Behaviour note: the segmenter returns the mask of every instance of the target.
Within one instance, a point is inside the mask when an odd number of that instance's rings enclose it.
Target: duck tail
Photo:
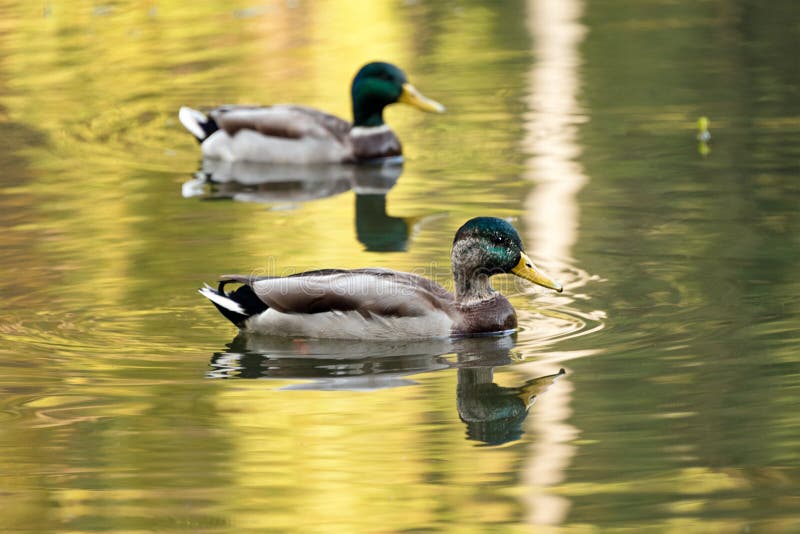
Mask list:
[[[188,131],[201,143],[219,128],[217,124],[213,118],[207,116],[201,112],[189,107],[184,106],[179,109],[179,120]]]
[[[258,297],[249,285],[243,285],[231,292],[226,292],[223,287],[228,283],[233,282],[233,280],[221,280],[217,289],[215,289],[207,284],[202,288],[198,290],[200,294],[209,299],[225,318],[232,322],[235,326],[242,328],[246,320],[267,310],[268,306],[262,301]]]

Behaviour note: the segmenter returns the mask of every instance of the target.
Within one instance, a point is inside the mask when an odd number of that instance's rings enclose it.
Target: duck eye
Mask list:
[[[504,240],[503,240],[502,236],[496,235],[492,235],[491,238],[492,243],[496,245],[500,245],[504,244]]]

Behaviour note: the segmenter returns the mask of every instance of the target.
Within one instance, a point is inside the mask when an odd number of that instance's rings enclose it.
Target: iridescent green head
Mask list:
[[[424,96],[408,82],[405,73],[397,67],[391,64],[383,62],[372,62],[362,67],[354,78],[351,89],[354,121],[354,126],[379,126],[384,124],[382,114],[385,106],[398,102],[405,102],[425,111],[441,113],[445,110],[442,105]]]
[[[562,285],[552,280],[537,269],[524,251],[521,239],[515,228],[505,220],[491,217],[477,217],[466,222],[457,232],[454,239],[451,257],[454,273],[459,284],[459,277],[464,285],[471,286],[468,280],[504,273],[511,273],[537,284],[561,292]]]

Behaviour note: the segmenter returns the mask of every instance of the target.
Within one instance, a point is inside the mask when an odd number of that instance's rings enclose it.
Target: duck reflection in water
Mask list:
[[[566,373],[563,368],[557,373],[536,378],[527,381],[516,387],[502,387],[493,382],[494,367],[482,366],[470,367],[462,366],[458,368],[457,405],[459,416],[467,427],[467,438],[483,442],[490,445],[497,445],[519,439],[523,433],[522,425],[537,397],[546,391],[549,386]]]
[[[511,350],[515,343],[515,336],[484,337],[383,342],[313,339],[297,339],[238,334],[226,349],[211,356],[208,378],[234,379],[238,378],[261,379],[279,379],[296,381],[280,388],[287,390],[369,391],[417,384],[410,376],[453,368],[457,373],[456,404],[460,419],[467,426],[466,437],[490,445],[497,445],[519,439],[523,433],[522,425],[535,399],[566,372],[562,369],[557,373],[528,380],[515,387],[501,387],[494,382],[494,369],[512,364]]]
[[[367,251],[376,252],[400,252],[406,250],[411,236],[419,224],[435,216],[431,215],[425,216],[399,217],[389,215],[386,210],[386,192],[361,192],[356,188],[356,231],[358,240],[364,245]]]
[[[270,204],[276,209],[287,209],[302,203],[338,195],[350,190],[355,192],[355,222],[357,238],[368,251],[379,252],[405,251],[415,228],[429,217],[422,216],[402,217],[391,216],[387,212],[387,194],[395,185],[403,170],[402,160],[390,158],[378,163],[354,165],[350,164],[290,165],[257,163],[244,161],[232,162],[204,158],[201,168],[192,179],[183,184],[182,193],[185,198],[196,197],[207,199],[230,199],[238,201]]]

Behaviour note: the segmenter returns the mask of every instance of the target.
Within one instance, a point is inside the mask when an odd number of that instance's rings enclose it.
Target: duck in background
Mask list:
[[[243,275],[223,275],[217,289],[207,285],[198,291],[214,304],[221,313],[242,331],[262,334],[319,338],[372,339],[416,339],[510,333],[517,328],[516,314],[510,302],[490,285],[490,276],[508,272],[547,288],[562,292],[562,286],[537,270],[524,251],[520,237],[512,225],[505,220],[491,217],[477,217],[466,222],[456,233],[451,252],[451,261],[455,284],[454,295],[435,282],[415,274],[375,268],[349,270],[325,269],[300,273],[285,277],[258,277]],[[241,284],[235,291],[227,292],[225,286],[231,283]]]
[[[188,107],[181,107],[178,120],[199,140],[204,157],[233,161],[241,160],[262,162],[296,164],[333,163],[355,163],[373,160],[402,157],[402,148],[399,139],[383,120],[383,111],[386,106],[398,102],[407,103],[424,111],[442,113],[444,106],[422,95],[408,80],[404,72],[394,65],[383,62],[372,62],[362,67],[353,80],[351,90],[353,117],[352,123],[316,109],[294,105],[253,106],[227,105],[219,107],[206,114]]]

